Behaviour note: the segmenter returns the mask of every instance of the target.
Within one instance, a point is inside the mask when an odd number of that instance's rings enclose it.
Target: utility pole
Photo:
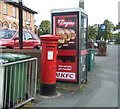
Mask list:
[[[22,14],[23,10],[23,7],[22,0],[19,0],[19,41],[20,49],[23,49],[23,12]]]
[[[98,37],[100,35],[100,31],[99,30],[100,24],[98,24]]]

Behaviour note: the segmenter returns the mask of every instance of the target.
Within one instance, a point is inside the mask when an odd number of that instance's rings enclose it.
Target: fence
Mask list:
[[[2,84],[3,82],[3,87],[2,100],[1,98],[0,102],[2,102],[2,107],[3,109],[8,108],[16,108],[20,107],[20,106],[25,104],[30,101],[35,99],[36,94],[36,90],[37,74],[37,58],[30,58],[25,60],[13,62],[12,63],[8,63],[0,65],[0,68],[2,68],[2,70],[0,69],[3,74],[3,79],[4,77]]]

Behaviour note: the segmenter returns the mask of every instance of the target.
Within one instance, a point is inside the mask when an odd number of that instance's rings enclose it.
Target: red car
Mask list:
[[[4,48],[15,49],[19,49],[20,48],[19,41],[19,32],[16,30],[0,30],[0,48]],[[35,33],[28,31],[23,31],[23,49],[40,49],[41,47],[41,42],[39,38],[37,37]]]

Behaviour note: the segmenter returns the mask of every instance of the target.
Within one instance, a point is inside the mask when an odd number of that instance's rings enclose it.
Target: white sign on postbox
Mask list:
[[[94,58],[94,54],[92,54],[92,61]]]
[[[47,59],[49,60],[53,60],[53,51],[48,51],[48,55]]]
[[[65,72],[56,72],[56,78],[61,79],[67,79],[74,80],[75,78],[75,73]]]

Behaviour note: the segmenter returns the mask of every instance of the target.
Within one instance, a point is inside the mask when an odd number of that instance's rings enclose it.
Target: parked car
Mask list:
[[[19,39],[19,34],[18,30],[0,30],[0,48],[4,48],[15,49],[19,49],[20,48]],[[23,30],[23,49],[40,49],[41,47],[41,43],[40,39],[36,36],[36,34],[30,31],[27,31]]]
[[[94,48],[98,48],[98,43],[95,42],[94,44]]]
[[[111,41],[108,43],[112,45],[116,42]]]

